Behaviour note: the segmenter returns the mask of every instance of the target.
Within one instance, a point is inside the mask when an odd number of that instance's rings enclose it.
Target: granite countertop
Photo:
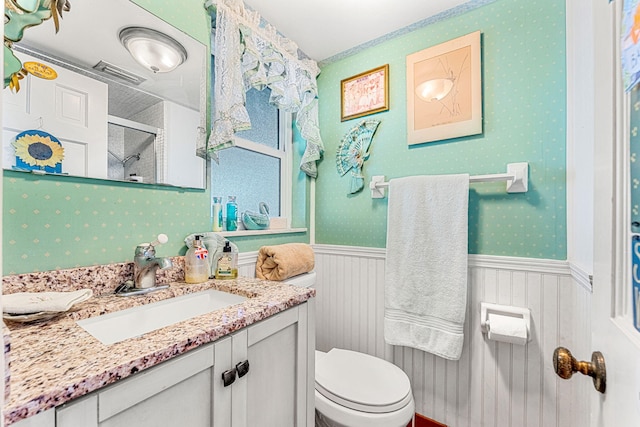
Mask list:
[[[7,376],[9,397],[5,402],[4,421],[7,426],[15,422],[93,391],[212,341],[306,301],[315,295],[315,290],[286,285],[282,283],[242,277],[232,280],[210,280],[201,284],[187,284],[181,281],[170,281],[170,288],[144,295],[124,297],[94,291],[94,297],[73,307],[70,311],[48,321],[30,324],[7,322],[11,346],[8,354],[10,366]],[[109,345],[104,345],[75,323],[75,321],[206,289],[216,289],[249,297],[245,302],[190,319],[140,336]]]

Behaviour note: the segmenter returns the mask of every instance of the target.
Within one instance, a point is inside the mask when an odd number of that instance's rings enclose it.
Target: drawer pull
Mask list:
[[[246,361],[240,362],[236,365],[236,369],[238,374],[238,377],[242,377],[248,373],[249,369],[249,364],[248,360],[244,360]]]
[[[226,387],[234,383],[236,378],[236,370],[237,369],[233,368],[222,373],[222,378],[224,386],[225,387]]]

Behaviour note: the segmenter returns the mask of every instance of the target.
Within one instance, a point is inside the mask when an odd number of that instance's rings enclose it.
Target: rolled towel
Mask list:
[[[43,312],[63,312],[69,310],[73,305],[89,299],[93,294],[92,289],[85,289],[69,292],[36,292],[34,293],[24,292],[2,295],[2,307],[4,313],[13,314],[27,314]]]
[[[260,279],[264,279],[276,281],[281,281],[294,276],[311,271],[314,269],[314,252],[310,245],[301,243],[291,243],[279,245],[261,247],[258,254],[258,258],[256,266],[256,276]]]

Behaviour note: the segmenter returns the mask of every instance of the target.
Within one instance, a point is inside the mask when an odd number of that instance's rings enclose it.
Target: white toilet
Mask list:
[[[359,352],[334,348],[327,352],[315,351],[315,389],[316,427],[405,427],[412,419],[415,409],[415,405],[408,377],[400,368],[382,359]],[[284,282],[297,286],[310,287],[315,285],[316,273],[311,272],[288,279]]]

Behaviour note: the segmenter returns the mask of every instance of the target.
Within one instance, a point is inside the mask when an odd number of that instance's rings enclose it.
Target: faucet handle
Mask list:
[[[145,256],[143,257],[150,258],[155,257],[155,246],[159,244],[165,244],[168,240],[168,236],[165,234],[158,234],[157,239],[150,243],[141,243],[136,247],[135,254],[136,257],[141,256]]]
[[[159,244],[164,244],[168,242],[168,236],[165,234],[162,233],[158,235],[156,240],[151,243],[150,242],[150,246],[155,246]]]

